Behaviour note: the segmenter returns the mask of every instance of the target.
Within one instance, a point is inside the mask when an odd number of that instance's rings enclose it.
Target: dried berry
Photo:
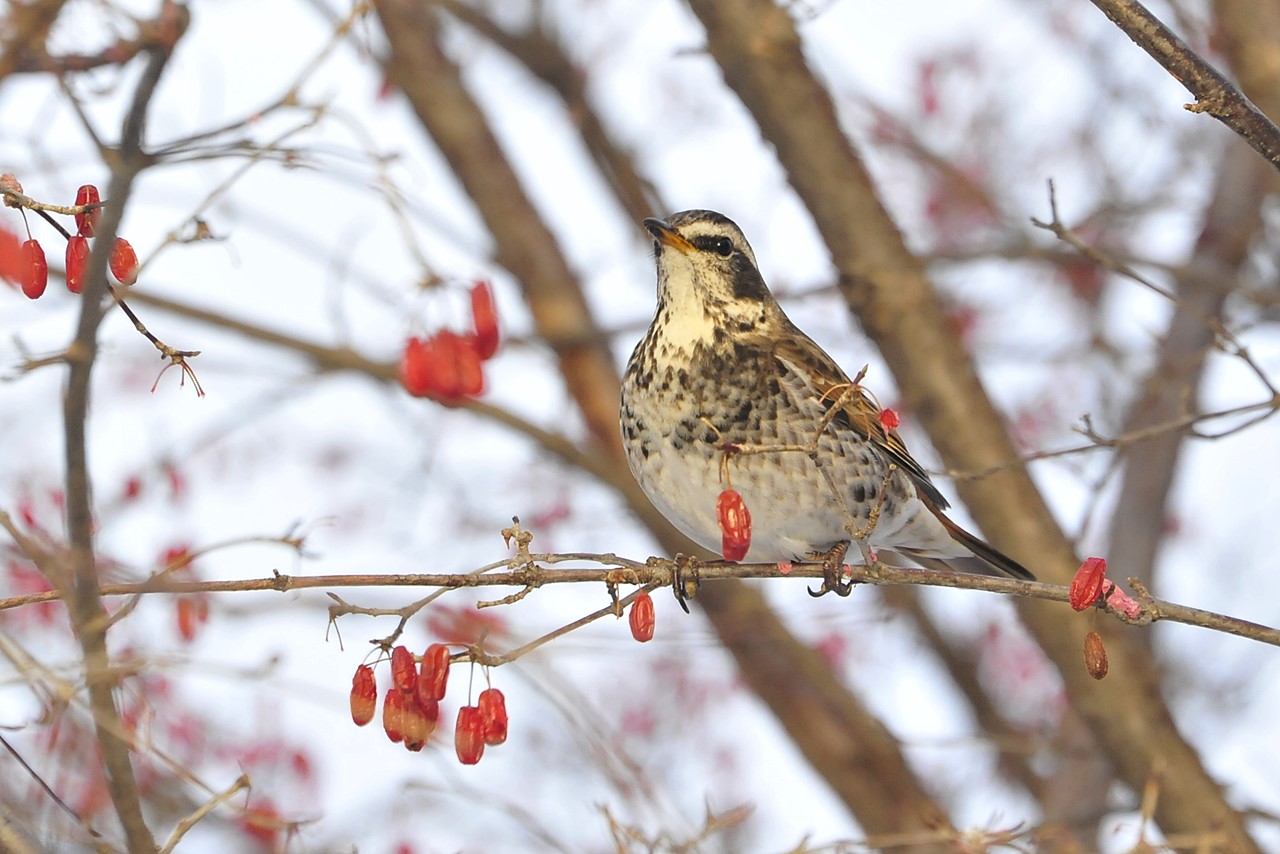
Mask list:
[[[39,242],[33,239],[29,239],[22,244],[22,273],[20,282],[23,293],[30,299],[35,299],[41,296],[47,287],[48,277],[48,266],[44,251]]]
[[[366,664],[358,666],[353,677],[350,695],[350,709],[353,722],[358,726],[364,726],[371,722],[376,712],[376,678],[372,667]]]
[[[392,650],[391,657],[391,667],[393,683],[397,689],[408,692],[414,689],[417,668],[412,654],[405,646],[399,645]]]
[[[93,237],[95,233],[101,214],[101,209],[97,207],[82,213],[76,213],[74,216],[77,227],[77,236]],[[78,189],[75,202],[76,206],[96,205],[101,201],[98,189],[95,185],[85,184]]]
[[[136,282],[139,265],[137,255],[130,243],[122,238],[116,238],[110,258],[109,265],[113,276],[124,285],[131,285]]]
[[[740,494],[732,489],[726,489],[720,495],[717,502],[717,514],[719,526],[722,533],[722,553],[725,560],[738,561],[742,560],[749,550],[751,537],[751,519],[750,514]]]
[[[389,688],[384,698],[383,711],[383,724],[386,735],[392,743],[400,743],[403,739],[403,735],[405,695],[394,686]]]
[[[1081,564],[1072,580],[1069,590],[1069,603],[1074,610],[1081,611],[1091,606],[1098,600],[1102,593],[1106,572],[1106,562],[1104,558],[1090,557]]]
[[[508,719],[505,703],[505,697],[499,689],[489,688],[480,693],[477,704],[481,720],[484,742],[488,745],[499,745],[506,741],[508,733]]]
[[[1090,631],[1085,637],[1083,651],[1085,665],[1090,675],[1097,680],[1103,679],[1108,674],[1109,664],[1107,654],[1102,639],[1096,631]]]
[[[484,753],[485,743],[482,718],[478,707],[466,706],[459,709],[455,729],[455,750],[461,764],[472,765],[478,763]]]
[[[492,357],[497,352],[499,341],[499,331],[496,313],[496,307],[490,287],[486,281],[477,281],[471,288],[470,294],[476,353],[482,361]]]
[[[651,640],[654,634],[655,620],[655,612],[653,600],[647,591],[641,590],[632,601],[629,613],[629,622],[631,631],[636,641],[645,642]]]
[[[79,234],[68,238],[65,257],[66,281],[69,291],[78,294],[82,292],[84,284],[84,278],[90,254],[90,249],[87,238]]]
[[[417,702],[425,707],[428,702],[442,700],[445,695],[450,665],[450,654],[448,646],[444,644],[431,644],[423,655],[415,688]]]
[[[402,731],[404,747],[412,752],[418,752],[422,750],[434,728],[434,724],[429,723],[423,711],[410,694],[405,694],[402,709]]]

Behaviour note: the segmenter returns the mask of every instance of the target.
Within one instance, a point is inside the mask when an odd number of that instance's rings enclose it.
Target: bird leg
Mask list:
[[[849,595],[854,587],[854,582],[843,580],[844,559],[851,544],[847,541],[841,541],[824,553],[816,553],[810,557],[822,561],[823,581],[821,587],[816,591],[809,587],[807,591],[810,595],[816,598],[834,591],[838,596],[845,597]],[[865,549],[862,542],[859,542],[860,547]]]

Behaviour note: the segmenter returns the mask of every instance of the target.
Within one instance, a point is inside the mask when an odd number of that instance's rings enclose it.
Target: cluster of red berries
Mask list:
[[[478,281],[470,288],[471,328],[466,334],[444,329],[424,338],[413,336],[406,343],[400,366],[400,382],[410,394],[418,397],[429,396],[452,400],[477,397],[484,392],[483,362],[491,358],[498,350],[499,334],[495,305],[490,287],[485,281]]]
[[[94,236],[101,213],[101,201],[98,189],[93,185],[82,185],[77,192],[75,205],[84,209],[74,215],[77,232],[68,238],[65,254],[65,271],[67,287],[73,293],[82,293],[90,251],[89,239]],[[29,237],[20,247],[17,263],[4,265],[3,276],[17,282],[25,295],[31,299],[37,299],[45,292],[48,282],[48,266],[44,250],[38,240]],[[124,285],[131,285],[136,281],[139,264],[136,253],[128,241],[118,237],[113,245],[109,265],[113,276]]]
[[[391,654],[392,683],[383,699],[383,727],[390,742],[403,744],[411,752],[421,751],[437,727],[440,713],[440,702],[445,696],[451,659],[448,645],[436,643],[429,646],[418,663],[412,653],[404,646],[396,646]],[[504,695],[497,688],[488,688],[480,692],[476,705],[466,705],[459,710],[455,726],[455,748],[459,761],[464,764],[476,764],[483,755],[485,747],[504,743],[507,739],[508,721]],[[350,693],[350,709],[353,721],[358,726],[364,726],[374,719],[377,703],[377,686],[375,673],[371,665],[361,664],[355,672]]]

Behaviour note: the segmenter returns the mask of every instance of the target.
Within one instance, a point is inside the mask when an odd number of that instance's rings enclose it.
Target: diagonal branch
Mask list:
[[[1280,170],[1280,129],[1224,75],[1191,48],[1136,0],[1091,0],[1105,15],[1194,95],[1197,103],[1186,106],[1189,111],[1207,113],[1220,121],[1241,137],[1276,168]]]
[[[519,281],[540,335],[552,342],[569,392],[582,413],[592,438],[613,453],[622,448],[617,419],[617,373],[609,348],[599,338],[572,338],[597,328],[577,278],[542,219],[461,77],[461,72],[440,45],[440,22],[434,4],[408,3],[401,0],[382,0],[374,3],[389,42],[390,54],[383,60],[387,75],[404,92],[422,123],[479,212],[496,243],[495,259]]]

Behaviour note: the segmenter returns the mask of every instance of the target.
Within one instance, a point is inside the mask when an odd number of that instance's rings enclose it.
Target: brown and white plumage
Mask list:
[[[719,552],[721,536],[716,517],[716,499],[729,480],[751,510],[753,535],[746,561],[800,560],[829,551],[839,543],[861,540],[872,548],[894,551],[930,565],[940,560],[962,571],[994,571],[1021,578],[1033,577],[1027,570],[945,517],[948,503],[894,430],[882,426],[879,406],[822,349],[789,320],[760,277],[753,252],[737,226],[717,212],[687,211],[644,223],[655,238],[659,291],[654,322],[631,356],[623,383],[621,425],[631,469],[647,495],[671,522],[706,548]]]

